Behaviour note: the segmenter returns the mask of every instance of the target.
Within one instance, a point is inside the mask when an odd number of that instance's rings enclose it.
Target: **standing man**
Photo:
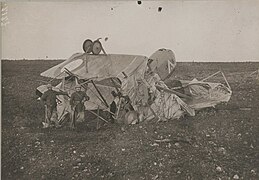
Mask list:
[[[69,95],[65,92],[59,92],[52,90],[52,86],[53,85],[49,84],[47,86],[48,91],[47,89],[46,93],[45,91],[41,97],[41,101],[44,103],[45,107],[45,123],[43,128],[46,128],[50,126],[52,124],[50,123],[55,123],[55,127],[60,127],[59,123],[58,122],[57,107],[56,96],[59,95]]]
[[[74,129],[75,129],[75,125],[76,119],[77,119],[79,114],[81,113],[83,117],[81,118],[84,118],[84,113],[85,109],[84,102],[89,100],[90,99],[89,96],[87,96],[86,92],[82,91],[81,92],[81,87],[79,84],[75,86],[75,92],[71,94],[70,103],[72,112],[71,115],[71,128]]]

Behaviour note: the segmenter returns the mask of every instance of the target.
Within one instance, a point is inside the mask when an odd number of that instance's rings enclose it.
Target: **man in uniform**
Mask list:
[[[82,91],[81,92],[81,86],[79,84],[75,86],[76,91],[75,92],[71,94],[70,103],[72,112],[71,117],[71,128],[74,129],[75,129],[75,123],[77,118],[80,112],[81,113],[84,115],[85,108],[84,103],[84,102],[89,100],[90,99],[89,96],[87,96],[86,92]]]
[[[59,123],[58,122],[57,107],[56,96],[59,95],[69,95],[65,92],[58,92],[53,90],[51,84],[48,84],[47,87],[48,90],[46,92],[45,91],[41,97],[41,102],[42,100],[45,106],[45,123],[43,123],[44,127],[42,128],[46,128],[50,126],[52,122],[56,124],[55,125],[56,127],[60,127]]]

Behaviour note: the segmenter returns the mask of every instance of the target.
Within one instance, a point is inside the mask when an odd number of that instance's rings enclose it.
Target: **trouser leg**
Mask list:
[[[84,120],[84,114],[81,114],[81,117],[80,115],[81,112],[84,113],[84,105],[81,103],[77,104],[72,110],[71,117],[71,127],[74,128],[75,128],[76,120],[77,122],[78,118],[83,118],[80,120]],[[78,117],[79,115],[80,117]]]
[[[56,127],[60,127],[58,120],[57,108],[55,108],[57,107],[53,108],[52,113],[52,120],[55,124]]]
[[[70,127],[75,128],[75,123],[77,115],[77,114],[76,110],[72,110],[71,117],[71,123]]]
[[[45,123],[49,125],[50,123],[52,112],[51,111],[51,107],[47,106],[45,106]]]

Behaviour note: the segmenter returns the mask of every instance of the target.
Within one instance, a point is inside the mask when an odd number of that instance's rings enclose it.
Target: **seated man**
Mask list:
[[[124,108],[126,112],[133,111],[134,111],[134,109],[131,103],[131,101],[128,95],[127,96],[123,96],[124,98]]]
[[[110,112],[114,113],[112,114],[110,114],[111,123],[114,123],[115,120],[114,119],[116,115],[115,115],[117,111],[117,107],[119,100],[119,94],[118,94],[114,91],[111,92],[111,93],[114,99],[110,105]]]
[[[75,92],[71,94],[70,103],[72,112],[71,117],[71,128],[74,129],[75,129],[75,124],[76,120],[78,117],[79,113],[82,113],[84,115],[85,108],[84,103],[84,102],[89,100],[90,99],[89,96],[87,96],[86,92],[82,91],[81,92],[81,87],[80,85],[76,85],[75,87],[76,91]],[[84,117],[85,116],[81,117],[84,118]]]

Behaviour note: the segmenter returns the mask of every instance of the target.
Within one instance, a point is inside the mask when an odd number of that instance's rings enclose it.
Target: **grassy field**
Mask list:
[[[259,68],[259,63],[178,63],[175,73],[175,78],[190,80],[195,77],[199,79],[220,70],[224,72],[233,90],[233,94],[228,104],[219,106],[215,109],[207,109],[197,112],[196,117],[186,117],[182,119],[159,123],[155,121],[127,127],[123,133],[118,124],[105,124],[97,132],[95,128],[96,122],[91,115],[86,122],[79,124],[78,131],[71,131],[67,128],[45,130],[40,127],[44,117],[44,107],[37,99],[34,89],[49,79],[40,77],[40,73],[62,61],[2,61],[2,175],[2,179],[103,179],[199,179],[231,179],[235,178],[244,179],[259,179],[259,150],[258,146],[259,128],[259,81],[247,75]],[[172,141],[157,144],[154,140],[168,138]]]

